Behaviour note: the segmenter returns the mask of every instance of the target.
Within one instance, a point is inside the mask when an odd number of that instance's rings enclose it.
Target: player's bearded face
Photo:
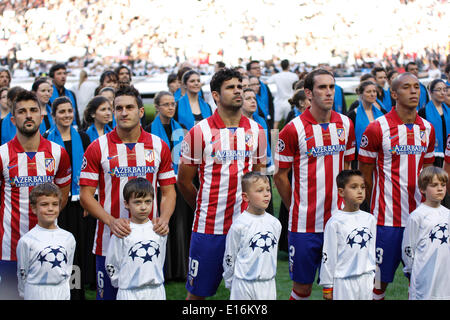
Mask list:
[[[233,78],[226,81],[222,84],[220,96],[219,100],[221,106],[227,109],[235,110],[239,110],[242,106],[243,102],[243,96],[242,83],[238,78]]]
[[[19,102],[14,113],[14,121],[17,129],[22,135],[27,136],[33,136],[39,129],[41,121],[41,112],[39,107],[35,101],[29,100],[31,101],[23,101]]]

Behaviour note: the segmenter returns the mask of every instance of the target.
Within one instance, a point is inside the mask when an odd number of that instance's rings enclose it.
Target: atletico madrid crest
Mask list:
[[[152,150],[147,150],[146,148],[145,153],[145,160],[150,163],[154,161],[155,159],[154,151]]]
[[[245,142],[246,144],[250,149],[253,145],[253,136],[250,134],[246,133],[245,136]]]
[[[54,171],[55,167],[55,160],[52,158],[47,158],[46,157],[45,162],[46,171],[50,171],[50,172]]]
[[[337,134],[338,138],[340,141],[344,141],[345,139],[345,129],[343,128],[338,128],[337,130]]]

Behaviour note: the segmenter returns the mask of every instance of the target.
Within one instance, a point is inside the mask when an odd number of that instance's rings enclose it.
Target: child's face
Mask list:
[[[38,223],[41,227],[48,228],[56,227],[56,221],[59,215],[60,209],[60,202],[58,196],[39,196],[35,206],[31,206],[33,212],[37,215]]]
[[[354,175],[356,176],[351,176],[349,180],[343,189],[338,187],[339,195],[344,198],[346,204],[350,204],[361,205],[365,198],[365,186],[364,179],[360,176]]]
[[[127,203],[125,200],[125,208],[128,209],[131,217],[131,221],[135,223],[143,223],[148,221],[148,217],[151,212],[152,208],[153,198],[149,195],[143,197],[137,198],[132,196]]]
[[[446,182],[442,181],[440,181],[436,175],[434,175],[432,181],[428,184],[426,188],[423,192],[427,201],[435,202],[440,203],[444,198],[446,194]]]
[[[270,186],[268,182],[262,179],[258,179],[253,183],[249,187],[247,191],[243,193],[243,199],[249,203],[249,209],[256,209],[252,213],[264,211],[266,210],[270,202],[271,198],[271,191]]]

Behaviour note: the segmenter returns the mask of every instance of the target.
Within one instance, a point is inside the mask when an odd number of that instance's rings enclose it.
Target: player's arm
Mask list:
[[[176,193],[175,188],[173,184],[168,185],[160,185],[161,194],[160,211],[160,217],[153,218],[154,231],[158,234],[163,236],[169,234],[169,222],[172,215],[174,211],[176,202]]]
[[[278,168],[278,170],[274,175],[274,181],[281,198],[286,208],[290,208],[291,200],[291,192],[292,194],[291,186],[288,174],[291,169],[290,167],[288,168]]]
[[[80,188],[80,202],[83,208],[91,214],[92,216],[101,221],[105,224],[108,225],[112,233],[116,235],[117,237],[122,238],[128,235],[131,231],[128,220],[121,218],[117,219],[107,213],[94,196],[95,195],[96,187],[81,185]]]
[[[224,255],[223,262],[223,270],[224,268],[223,277],[226,288],[231,290],[232,282],[234,274],[235,264],[236,258],[239,251],[240,245],[240,240],[241,236],[240,231],[238,227],[232,225],[226,237],[226,242]]]
[[[420,232],[419,224],[417,220],[417,215],[412,214],[408,220],[407,220],[402,241],[402,259],[404,263],[403,271],[406,277],[409,279],[411,274],[414,260],[415,250],[417,246],[418,236]]]
[[[17,246],[16,250],[17,260],[17,268],[18,288],[19,296],[24,298],[24,288],[27,277],[29,270],[28,252],[30,251],[24,239],[20,239]]]
[[[359,169],[361,172],[363,176],[365,183],[366,196],[366,200],[370,207],[373,184],[373,172],[375,168],[376,163],[368,163],[359,161]]]
[[[197,172],[197,166],[189,165],[182,163],[180,163],[178,171],[177,186],[179,190],[190,207],[195,210],[196,206],[196,200],[198,191],[193,182]]]
[[[71,186],[71,184],[67,184],[69,185],[61,187],[60,188],[62,194],[61,209],[62,210],[67,205],[69,194]]]
[[[323,298],[326,300],[332,300],[333,296],[333,290],[334,276],[337,262],[338,252],[338,230],[336,229],[337,225],[333,220],[330,220],[325,227],[324,234],[324,242],[322,252],[322,260],[320,270],[320,285],[323,286]]]

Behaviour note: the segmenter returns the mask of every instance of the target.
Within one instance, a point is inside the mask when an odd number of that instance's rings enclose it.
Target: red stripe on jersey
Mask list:
[[[392,161],[391,169],[392,191],[392,196],[393,202],[392,200],[393,221],[399,219],[399,214],[401,217],[401,200],[400,177],[400,161],[401,157],[396,157],[391,157]],[[398,126],[393,126],[390,128],[391,136],[396,138],[391,139],[391,148],[392,148],[400,143],[399,135]]]
[[[292,177],[293,183],[291,181],[291,191],[294,196],[292,200],[292,196],[290,201],[294,200],[291,203],[292,211],[292,213],[291,218],[292,216],[291,231],[294,232],[298,232],[299,207],[294,205],[297,203],[300,203],[301,199],[300,194],[300,171],[299,166],[294,166],[293,169],[293,173]]]
[[[416,166],[416,155],[408,155],[408,184],[407,188],[408,192],[408,200],[409,212],[411,213],[416,207],[415,193],[416,187],[416,183],[415,183],[418,172]],[[407,127],[407,145],[415,145],[414,127],[411,130]],[[402,227],[402,215],[400,214],[398,215],[394,215],[393,226],[396,227]],[[422,142],[421,145],[425,145]]]
[[[307,197],[308,201],[308,205],[306,217],[306,232],[314,232],[315,228],[316,208],[317,196],[316,175],[317,177],[316,168],[317,159],[313,156],[308,158],[308,192]],[[303,125],[304,123],[306,137],[311,137],[307,142],[307,149],[309,150],[316,145],[313,126],[308,125],[304,120]]]
[[[20,192],[11,192],[11,219],[10,223],[11,227],[11,247],[10,245],[11,251],[10,255],[12,262],[17,260],[15,247],[16,249],[17,245],[20,235]],[[14,150],[10,146],[9,151],[9,159],[15,159],[10,162],[10,166],[13,167],[9,172],[10,177],[15,176],[19,176],[19,170],[18,161],[17,157],[14,157],[15,150]]]

